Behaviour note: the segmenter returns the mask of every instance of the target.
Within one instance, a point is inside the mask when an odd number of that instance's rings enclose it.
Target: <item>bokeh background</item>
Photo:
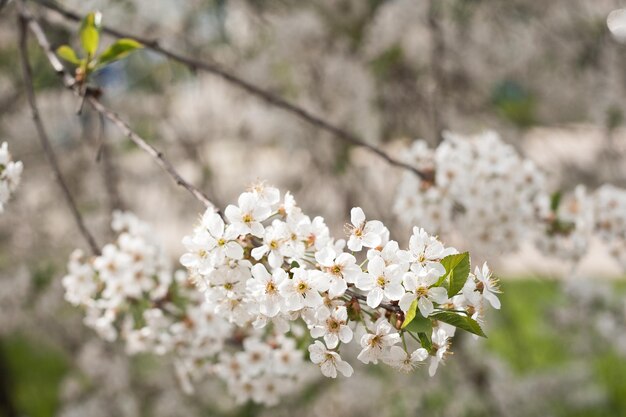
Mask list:
[[[218,62],[244,78],[298,104],[397,156],[412,139],[423,138],[435,144],[444,128],[468,134],[491,128],[547,172],[554,189],[571,190],[580,182],[592,190],[605,182],[626,187],[626,46],[613,40],[605,24],[608,13],[626,4],[616,0],[508,0],[318,0],[306,2],[291,0],[120,0],[110,1],[72,0],[59,3],[80,13],[101,10],[106,24],[143,35],[190,56]],[[0,12],[0,141],[8,141],[14,157],[25,162],[21,188],[0,218],[0,416],[195,416],[276,415],[399,416],[626,416],[626,339],[614,316],[626,317],[626,286],[620,267],[596,246],[578,268],[575,281],[569,268],[527,248],[516,254],[491,253],[487,256],[502,281],[502,310],[489,319],[487,341],[462,337],[462,348],[433,379],[422,370],[406,376],[380,368],[357,368],[358,377],[340,381],[315,380],[304,392],[269,410],[254,405],[236,406],[218,381],[207,381],[190,397],[180,391],[167,358],[148,356],[128,357],[120,345],[106,343],[81,324],[81,313],[65,302],[60,282],[70,251],[83,245],[40,148],[25,99],[18,60],[15,4],[9,2]],[[252,182],[262,179],[294,194],[306,213],[323,216],[338,235],[351,207],[358,205],[390,227],[397,240],[406,242],[410,230],[391,213],[400,172],[362,150],[354,149],[206,73],[196,72],[146,50],[103,70],[96,79],[104,91],[103,99],[154,145],[162,149],[186,178],[198,185],[222,208]],[[182,252],[181,239],[193,225],[202,207],[167,177],[154,162],[91,112],[76,116],[77,99],[64,89],[34,43],[30,49],[41,112],[80,208],[101,243],[112,237],[108,226],[113,208],[129,209],[151,224],[174,262]],[[55,46],[76,40],[77,26],[29,0],[30,9],[50,22],[44,28]],[[472,242],[457,242],[459,247],[472,250]]]

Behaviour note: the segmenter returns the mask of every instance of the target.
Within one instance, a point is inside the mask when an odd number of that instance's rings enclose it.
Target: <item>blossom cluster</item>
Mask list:
[[[4,212],[4,206],[8,201],[19,185],[23,168],[23,163],[20,161],[13,161],[6,142],[3,142],[0,146],[0,213]]]
[[[396,214],[408,224],[421,224],[431,233],[443,234],[458,233],[484,253],[512,252],[527,234],[529,224],[535,223],[536,199],[544,187],[545,179],[541,172],[531,161],[521,158],[512,146],[505,144],[496,132],[488,131],[481,134],[467,137],[447,132],[444,133],[444,141],[434,150],[428,148],[426,142],[419,140],[412,145],[407,161],[426,172],[435,172],[433,181],[421,179],[407,172],[401,182],[394,210]]]
[[[63,278],[66,300],[85,309],[85,324],[95,330],[103,338],[110,341],[122,338],[129,354],[148,352],[159,355],[172,354],[177,375],[185,392],[193,392],[193,382],[215,374],[226,382],[231,393],[240,401],[253,400],[268,404],[275,404],[280,396],[289,392],[283,387],[297,388],[302,369],[303,353],[296,349],[294,340],[251,331],[236,333],[229,322],[215,314],[213,307],[196,288],[184,271],[173,272],[159,245],[155,243],[152,229],[129,212],[115,212],[111,228],[118,234],[116,242],[104,246],[101,256],[87,257],[79,250],[73,253],[68,264],[68,275]]]
[[[539,248],[545,252],[576,261],[586,254],[593,238],[597,238],[606,245],[609,254],[618,261],[622,268],[626,270],[626,190],[607,184],[590,193],[584,186],[578,186],[573,194],[562,197],[558,194],[553,194],[549,202],[547,197],[542,198],[540,206],[540,218],[542,226],[539,231],[536,241]]]
[[[391,240],[389,230],[379,220],[367,220],[363,210],[357,207],[351,210],[350,223],[346,226],[347,240],[333,238],[322,217],[311,218],[303,213],[289,192],[281,198],[279,190],[259,183],[240,195],[237,204],[226,207],[223,217],[212,209],[206,211],[191,235],[183,239],[187,252],[179,259],[205,294],[213,312],[234,325],[288,335],[304,324],[312,341],[308,348],[310,361],[319,366],[323,375],[334,378],[341,374],[347,377],[353,375],[353,366],[340,355],[340,348],[353,342],[361,346],[357,359],[366,364],[381,362],[407,372],[430,357],[430,374],[434,375],[439,364],[449,352],[450,339],[458,327],[483,336],[480,326],[487,305],[499,308],[497,284],[486,265],[470,274],[469,255],[444,246],[437,238],[415,226],[407,249],[400,249],[398,242]]]
[[[626,268],[626,190],[610,185],[604,185],[595,191],[593,204],[594,208],[594,223],[596,232],[602,240],[608,244],[612,254],[620,263],[625,270]]]
[[[594,192],[589,192],[581,185],[570,194],[550,193],[547,186],[545,176],[532,161],[522,158],[511,145],[505,144],[495,132],[487,132],[473,136],[445,133],[443,142],[433,151],[424,141],[416,141],[408,153],[407,161],[423,172],[432,173],[432,180],[425,180],[407,172],[400,182],[394,212],[406,222],[422,224],[429,232],[449,236],[458,234],[473,248],[484,254],[515,252],[523,241],[532,241],[542,253],[576,262],[586,255],[592,238],[598,237],[607,244],[609,253],[626,269],[626,191],[606,184]]]
[[[559,193],[549,196],[545,193],[537,200],[538,208],[539,229],[535,234],[535,244],[542,253],[550,254],[563,259],[578,261],[587,253],[591,237],[594,230],[594,208],[592,199],[584,186],[578,186],[573,193],[562,197]]]

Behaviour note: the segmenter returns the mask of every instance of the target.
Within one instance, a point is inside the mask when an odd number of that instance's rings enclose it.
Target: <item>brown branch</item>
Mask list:
[[[336,138],[355,146],[362,147],[375,154],[391,165],[411,171],[423,179],[431,181],[434,173],[420,171],[416,167],[396,159],[377,147],[369,144],[350,132],[327,121],[321,117],[313,114],[306,110],[269,91],[259,87],[235,75],[230,71],[215,63],[191,58],[162,47],[157,40],[134,35],[108,26],[103,26],[102,31],[118,38],[128,38],[136,40],[149,49],[184,65],[194,72],[200,70],[216,75],[225,81],[242,89],[250,94],[259,98],[267,103],[290,113],[311,125],[332,134]],[[70,20],[82,21],[82,16],[56,3],[44,0],[33,0],[37,3],[53,11]]]
[[[119,128],[122,133],[126,136],[140,148],[153,157],[156,163],[171,176],[178,185],[186,189],[199,201],[207,207],[215,207],[204,193],[182,178],[162,152],[146,142],[142,137],[131,129],[128,124],[121,119],[118,115],[103,104],[88,90],[85,93],[86,99],[95,110]],[[49,42],[39,23],[25,8],[21,8],[20,15],[34,34],[45,55],[57,74],[61,77],[66,88],[74,92],[77,96],[81,97],[81,90],[75,81],[65,70],[63,65],[53,51]]]
[[[94,109],[119,128],[119,130],[140,148],[153,157],[158,165],[171,175],[177,184],[188,190],[197,200],[201,202],[207,207],[215,207],[205,194],[182,178],[162,152],[158,150],[148,143],[139,135],[130,128],[127,123],[122,120],[119,116],[101,103],[97,98],[92,95],[88,95],[87,100]]]
[[[87,242],[93,254],[97,256],[100,252],[99,247],[93,236],[87,228],[80,212],[77,207],[61,171],[59,164],[40,116],[36,100],[33,83],[32,71],[28,57],[27,34],[27,22],[21,14],[18,19],[19,33],[19,48],[23,73],[24,85],[33,120],[43,149],[49,162],[66,201],[80,230],[81,233]]]

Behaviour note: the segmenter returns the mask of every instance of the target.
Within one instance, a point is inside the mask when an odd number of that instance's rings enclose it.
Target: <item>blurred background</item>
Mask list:
[[[626,46],[612,39],[605,23],[608,13],[626,4],[617,0],[507,0],[318,0],[307,2],[291,0],[117,0],[111,1],[71,0],[58,3],[79,13],[101,10],[105,24],[144,36],[191,57],[218,62],[243,78],[288,99],[398,156],[409,142],[420,137],[435,145],[442,130],[472,133],[491,128],[546,172],[553,188],[567,191],[582,183],[592,190],[605,183],[626,187]],[[626,416],[626,282],[618,264],[596,248],[581,263],[574,281],[568,268],[526,248],[517,254],[490,253],[487,257],[502,281],[502,310],[488,319],[488,340],[459,337],[463,347],[433,379],[422,370],[406,376],[377,367],[357,368],[358,377],[334,381],[316,379],[305,391],[268,410],[254,405],[236,406],[218,381],[205,381],[192,397],[181,393],[168,360],[147,355],[128,357],[122,347],[104,342],[81,324],[82,314],[64,301],[61,280],[70,251],[84,246],[40,148],[25,99],[18,58],[15,4],[10,2],[0,10],[0,141],[7,141],[15,159],[25,162],[21,187],[0,218],[0,416],[233,416],[237,415],[450,416]],[[360,149],[353,148],[207,73],[194,72],[145,49],[99,73],[96,80],[103,89],[105,102],[170,158],[186,179],[199,186],[222,208],[259,178],[293,193],[305,213],[322,216],[338,236],[352,206],[362,206],[370,218],[384,220],[397,240],[406,244],[410,230],[396,219],[391,210],[401,172]],[[111,210],[129,209],[151,224],[174,262],[182,252],[181,238],[189,232],[203,207],[168,178],[153,161],[90,110],[76,116],[77,99],[65,90],[34,42],[30,50],[41,113],[80,209],[101,243],[111,239]],[[54,46],[76,41],[77,25],[29,0],[30,10],[48,21],[44,28]],[[459,242],[458,247],[471,250],[473,242]]]

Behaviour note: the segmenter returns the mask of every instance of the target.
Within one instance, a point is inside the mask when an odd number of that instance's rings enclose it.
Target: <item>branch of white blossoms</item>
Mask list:
[[[23,168],[23,163],[20,161],[14,161],[8,149],[8,144],[4,141],[0,146],[0,213],[4,212],[4,207],[11,197],[19,185]]]
[[[430,374],[434,375],[439,364],[450,351],[450,341],[457,327],[484,337],[480,324],[487,304],[499,309],[497,284],[486,265],[470,274],[469,255],[445,246],[422,229],[415,227],[407,250],[400,249],[398,243],[390,239],[389,230],[378,220],[367,220],[361,208],[352,208],[351,223],[346,226],[348,241],[332,238],[323,218],[304,215],[289,192],[281,199],[278,189],[260,183],[238,197],[238,205],[229,205],[225,211],[225,220],[211,210],[206,212],[192,234],[182,240],[188,252],[181,257],[181,262],[205,294],[214,314],[239,327],[260,329],[289,336],[295,326],[305,325],[314,341],[308,348],[310,358],[326,377],[352,376],[353,367],[340,356],[340,349],[355,340],[360,346],[359,360],[365,364],[382,362],[400,370],[409,371],[430,357]]]
[[[587,253],[591,237],[597,236],[608,245],[610,253],[626,268],[626,191],[607,184],[590,194],[580,185],[573,194],[549,193],[544,173],[530,160],[520,156],[513,147],[503,142],[497,133],[489,131],[473,136],[465,136],[446,132],[442,143],[435,149],[430,149],[425,141],[415,141],[408,153],[407,161],[419,168],[435,172],[434,181],[425,181],[408,174],[404,176],[400,184],[394,209],[395,213],[408,224],[420,224],[431,233],[447,236],[457,233],[474,249],[484,254],[514,252],[524,240],[533,240],[541,252],[577,262]]]
[[[183,239],[188,251],[180,259],[191,271],[190,276],[181,271],[173,272],[150,227],[129,213],[115,212],[112,227],[117,234],[116,241],[103,247],[101,255],[86,257],[79,249],[72,254],[63,284],[67,301],[86,310],[84,322],[106,340],[124,339],[129,354],[144,352],[173,356],[176,370],[185,391],[192,392],[194,382],[212,375],[223,379],[237,402],[253,401],[270,405],[300,388],[306,379],[305,351],[326,377],[351,376],[354,368],[340,356],[340,348],[357,340],[362,349],[357,359],[365,363],[383,362],[402,371],[409,371],[430,357],[431,376],[450,351],[450,340],[458,327],[483,336],[479,323],[488,304],[499,308],[496,285],[486,265],[469,275],[469,258],[416,228],[407,250],[400,250],[396,242],[389,240],[389,232],[379,221],[366,221],[362,210],[353,208],[347,246],[353,253],[344,252],[345,241],[332,239],[322,217],[311,219],[303,214],[288,192],[282,200],[276,188],[258,185],[240,196],[238,206],[230,205],[225,211],[227,222],[209,208],[192,235]]]

